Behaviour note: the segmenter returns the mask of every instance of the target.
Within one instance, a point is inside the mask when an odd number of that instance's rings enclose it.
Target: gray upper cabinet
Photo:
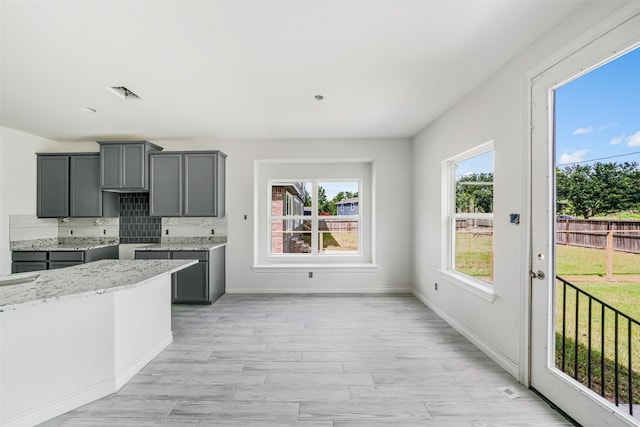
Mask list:
[[[37,217],[52,218],[65,217],[69,216],[69,155],[38,155],[37,160]]]
[[[184,153],[184,216],[194,216],[198,217],[211,216],[225,216],[225,164],[226,154],[217,152],[200,152]]]
[[[103,193],[100,189],[100,179],[99,170],[100,158],[98,153],[55,153],[51,154],[38,154],[37,161],[38,186],[37,191],[37,217],[100,217],[105,216],[118,217],[118,201],[117,194],[111,193]]]
[[[158,146],[147,141],[97,141],[100,146],[100,183],[101,189],[108,191],[127,192],[132,192],[149,191],[149,186],[148,171],[149,153],[162,150],[162,147]]]
[[[163,152],[150,155],[150,194],[149,198],[150,208],[150,216],[161,216],[165,217],[178,216],[182,216],[182,155],[178,153]]]
[[[194,151],[192,152],[174,152],[152,153],[150,157],[151,170],[150,179],[150,216],[183,216],[210,217],[225,216],[225,167],[226,155],[218,151]]]
[[[100,190],[100,177],[99,173],[100,157],[98,153],[90,155],[70,155],[70,217],[99,217],[103,216],[114,217],[118,217],[118,197],[116,193],[108,193]]]

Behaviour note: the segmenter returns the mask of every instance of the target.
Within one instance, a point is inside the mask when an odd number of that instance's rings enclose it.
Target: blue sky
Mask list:
[[[603,162],[619,162],[631,161],[640,162],[640,47],[558,88],[556,92],[556,164],[560,166],[577,162],[587,165],[589,160],[599,159]],[[611,156],[621,156],[608,159],[601,159]]]

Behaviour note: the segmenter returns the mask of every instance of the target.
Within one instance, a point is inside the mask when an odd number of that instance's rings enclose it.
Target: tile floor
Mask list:
[[[174,342],[118,392],[47,422],[45,426],[165,426],[188,427],[223,426],[334,427],[379,426],[410,427],[567,426],[571,424],[509,375],[413,296],[309,295],[226,295],[212,306],[173,306]],[[511,400],[498,387],[510,386],[521,397]]]

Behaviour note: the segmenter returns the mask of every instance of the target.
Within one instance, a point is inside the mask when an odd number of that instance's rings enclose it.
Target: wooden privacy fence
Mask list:
[[[557,218],[556,223],[556,244],[586,247],[606,250],[606,281],[613,281],[613,251],[619,251],[640,254],[640,221],[634,220],[607,220],[573,219]]]

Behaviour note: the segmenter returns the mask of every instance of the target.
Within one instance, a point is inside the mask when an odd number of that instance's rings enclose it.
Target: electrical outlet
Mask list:
[[[69,235],[73,235],[73,230],[69,230]]]
[[[313,278],[313,272],[309,272],[308,275],[309,278]]]
[[[435,283],[435,291],[438,291],[438,283]]]
[[[103,235],[106,235],[107,234],[106,229],[103,229]]]
[[[169,235],[169,229],[165,229],[165,235]]]
[[[215,230],[213,229],[211,229],[211,235],[214,235],[215,234]]]

